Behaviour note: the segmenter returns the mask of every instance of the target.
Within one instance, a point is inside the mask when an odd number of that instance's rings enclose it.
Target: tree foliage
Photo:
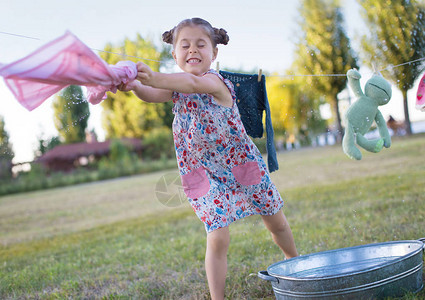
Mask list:
[[[81,87],[72,85],[63,90],[56,98],[53,102],[53,106],[55,119],[55,126],[58,131],[60,137],[66,144],[86,141],[85,140],[85,132],[90,114],[88,102],[84,99]]]
[[[60,139],[58,136],[55,136],[48,139],[44,139],[40,137],[38,139],[38,148],[35,150],[34,155],[35,157],[39,157],[46,153],[48,151],[61,144]]]
[[[301,5],[300,12],[302,19],[300,25],[303,33],[299,41],[296,46],[296,58],[294,63],[294,67],[297,72],[304,75],[339,74],[345,74],[350,68],[357,68],[357,58],[350,44],[350,40],[347,35],[344,28],[344,20],[339,1],[335,0],[303,0]],[[340,135],[342,134],[341,120],[337,95],[346,87],[346,76],[319,76],[315,77],[309,76],[304,78],[304,89],[309,90],[318,95],[323,95],[332,107]]]
[[[415,81],[424,70],[423,63],[417,62],[401,65],[399,65],[407,62],[417,60],[425,56],[425,6],[423,1],[411,0],[358,0],[363,9],[363,15],[370,32],[370,36],[364,36],[362,40],[362,44],[364,51],[364,60],[367,64],[376,63],[380,66],[384,66],[391,65],[396,67],[389,67],[382,71],[383,75],[395,83],[397,87],[401,90],[403,95],[404,111],[407,132],[411,135],[411,127],[408,106],[407,91],[413,87]]]
[[[316,133],[324,130],[326,126],[325,121],[321,119],[319,110],[320,98],[303,91],[301,87],[303,83],[299,80],[289,79],[284,79],[277,77],[271,76],[267,78],[267,90],[270,107],[273,126],[277,134],[292,134],[298,136],[305,136],[311,133]]]
[[[147,133],[154,128],[165,126],[170,128],[173,120],[172,107],[172,102],[162,103],[147,103],[142,101],[131,92],[126,93],[118,92],[116,94],[108,93],[107,99],[102,102],[103,112],[103,124],[107,138],[137,137],[141,138]],[[145,59],[143,62],[150,66],[156,72],[164,64],[159,61],[165,61],[170,58],[169,48],[163,48],[161,52],[151,41],[143,38],[138,34],[135,40],[125,39],[121,45],[115,46],[111,44],[106,45],[101,56],[108,64],[115,64],[121,60],[130,60],[136,62]],[[124,53],[126,56],[117,55],[116,53]]]
[[[290,85],[286,85],[284,81],[278,77],[271,76],[267,77],[266,84],[267,93],[270,107],[272,123],[274,130],[277,134],[295,133],[297,130],[297,123],[295,119],[295,114],[296,98],[291,92],[292,90]]]
[[[1,115],[0,118],[0,179],[8,178],[11,176],[12,160],[14,156],[14,153],[12,149],[12,144],[10,143],[9,136],[5,128],[5,124],[4,119]]]

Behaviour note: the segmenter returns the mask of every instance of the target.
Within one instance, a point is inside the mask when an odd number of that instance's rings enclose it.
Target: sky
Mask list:
[[[297,40],[300,2],[295,0],[270,0],[258,1],[248,0],[180,1],[110,0],[37,0],[2,1],[2,17],[0,21],[0,64],[10,63],[27,55],[45,43],[58,37],[68,29],[92,49],[103,49],[107,43],[120,44],[125,38],[134,39],[138,33],[160,45],[160,37],[163,32],[172,28],[185,18],[198,17],[206,19],[214,26],[226,29],[231,39],[227,46],[220,45],[218,59],[221,69],[262,70],[267,73],[284,74],[291,64],[294,56],[294,44]],[[49,138],[57,135],[53,119],[52,98],[45,101],[41,106],[30,112],[21,106],[0,79],[0,115],[4,117],[15,155],[14,162],[32,161],[39,138]],[[359,15],[359,7],[355,0],[342,0],[348,34],[355,50],[359,36],[367,31]],[[403,109],[401,95],[393,86],[393,97],[390,103],[380,109],[385,116],[391,115],[398,119],[403,119]],[[90,105],[91,114],[88,129],[95,129],[101,141],[105,136],[101,125],[101,106]],[[409,94],[411,104],[410,111],[412,121],[425,120],[425,114],[414,109],[414,102],[416,84]],[[359,68],[365,79],[370,71],[364,68]],[[15,36],[22,35],[30,38]]]

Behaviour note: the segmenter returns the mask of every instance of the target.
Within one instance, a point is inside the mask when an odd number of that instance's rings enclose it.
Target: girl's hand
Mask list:
[[[156,73],[152,71],[149,66],[141,62],[138,62],[137,65],[138,74],[136,78],[138,80],[144,85],[152,86],[153,84],[155,74]]]
[[[119,90],[123,92],[128,92],[136,89],[139,84],[140,86],[140,82],[136,81],[138,80],[134,80],[127,83],[128,84],[122,83],[117,87],[118,89]]]

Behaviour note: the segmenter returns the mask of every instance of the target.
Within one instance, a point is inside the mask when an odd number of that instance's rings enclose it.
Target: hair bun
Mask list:
[[[215,38],[217,44],[222,44],[227,45],[229,41],[229,37],[226,30],[222,28],[218,29],[219,28],[214,28]]]
[[[165,32],[162,34],[162,38],[164,42],[169,44],[173,44],[173,38],[174,32],[174,28],[170,30]]]
[[[226,30],[222,28],[218,29],[211,26],[209,22],[200,18],[193,18],[191,19],[186,19],[182,21],[176,26],[172,29],[163,33],[162,36],[163,42],[174,45],[174,43],[178,41],[174,39],[176,39],[181,29],[187,26],[199,26],[203,29],[210,39],[214,48],[218,44],[222,44],[227,45],[229,41],[229,37]]]

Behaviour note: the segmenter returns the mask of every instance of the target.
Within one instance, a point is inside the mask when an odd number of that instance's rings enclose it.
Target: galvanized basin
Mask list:
[[[422,272],[424,243],[420,240],[411,240],[380,243],[326,251],[297,257],[270,265],[267,270],[258,272],[260,278],[270,281],[277,299],[371,299],[402,296],[407,292],[416,293],[423,288]]]

